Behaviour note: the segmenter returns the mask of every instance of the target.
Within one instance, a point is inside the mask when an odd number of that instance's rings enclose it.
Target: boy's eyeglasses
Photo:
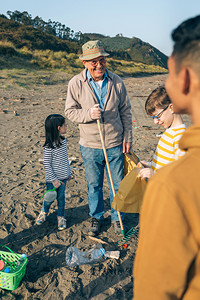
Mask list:
[[[106,58],[101,58],[100,60],[96,60],[88,61],[93,67],[97,66],[99,62],[102,66],[103,65],[106,63]]]
[[[153,119],[155,119],[155,118],[159,120],[164,111],[168,109],[167,108],[170,106],[168,104],[160,113],[154,116],[149,116]]]

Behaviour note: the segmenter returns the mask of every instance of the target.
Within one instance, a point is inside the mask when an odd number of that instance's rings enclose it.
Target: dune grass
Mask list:
[[[56,84],[64,80],[69,80],[69,78],[83,70],[83,65],[77,54],[72,53],[68,54],[66,52],[62,51],[55,52],[50,50],[31,50],[25,47],[21,49],[17,49],[11,42],[0,42],[0,79],[8,80],[7,86],[15,84],[14,85],[27,88],[31,85],[44,84],[42,85]],[[111,58],[107,58],[107,68],[111,71],[121,76],[135,76],[159,74],[163,74],[168,73],[166,69],[159,66],[143,64],[144,63],[137,63],[133,61],[128,61]],[[55,76],[57,71],[61,75]]]

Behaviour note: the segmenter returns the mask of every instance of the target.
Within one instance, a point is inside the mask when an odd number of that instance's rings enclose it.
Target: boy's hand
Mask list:
[[[152,163],[142,160],[144,161],[141,161],[137,164],[143,164],[141,165],[145,168],[150,168],[151,164]]]
[[[152,177],[154,174],[153,170],[150,168],[143,168],[139,170],[139,176],[143,179]]]
[[[90,116],[93,120],[100,119],[101,117],[101,112],[104,111],[100,108],[99,104],[95,104],[94,106],[90,108],[89,112]]]

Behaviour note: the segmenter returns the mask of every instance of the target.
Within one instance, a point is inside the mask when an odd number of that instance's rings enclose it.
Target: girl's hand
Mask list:
[[[59,188],[62,183],[57,179],[55,180],[53,180],[52,183],[56,189]]]

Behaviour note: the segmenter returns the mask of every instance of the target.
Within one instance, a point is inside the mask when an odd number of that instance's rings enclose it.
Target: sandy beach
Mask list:
[[[59,113],[64,115],[64,108],[67,91],[67,81],[63,80],[56,84],[48,85],[33,85],[28,88],[11,86],[5,89],[5,81],[1,77],[0,96],[1,155],[0,160],[1,167],[0,202],[0,244],[7,246],[17,253],[25,253],[28,257],[28,263],[25,275],[19,287],[15,291],[0,290],[0,299],[4,300],[11,299],[50,299],[54,300],[71,299],[92,299],[96,300],[113,299],[133,299],[133,277],[132,273],[134,257],[137,243],[133,236],[127,243],[128,248],[115,247],[115,243],[122,237],[114,235],[114,230],[110,223],[108,184],[105,177],[104,193],[105,205],[105,222],[98,237],[108,243],[104,248],[120,250],[120,259],[103,259],[95,265],[84,265],[72,268],[67,267],[65,261],[65,254],[68,247],[73,246],[81,250],[89,250],[94,243],[89,238],[87,232],[90,221],[87,197],[87,188],[84,167],[80,153],[79,144],[79,134],[78,125],[66,120],[67,126],[67,137],[68,152],[72,170],[72,179],[67,185],[65,210],[67,221],[67,229],[60,232],[57,228],[57,206],[56,202],[52,205],[47,222],[40,226],[35,225],[35,220],[41,210],[42,202],[42,196],[45,190],[45,176],[43,164],[44,120],[50,113]],[[147,77],[123,78],[125,83],[132,106],[133,120],[133,150],[140,159],[151,160],[154,151],[163,130],[154,124],[152,120],[145,114],[144,105],[146,100],[151,91],[159,85],[163,85],[167,75],[156,75]],[[128,214],[125,222],[128,229],[136,225],[138,221],[138,214]],[[188,127],[191,122],[187,116],[182,116]]]

